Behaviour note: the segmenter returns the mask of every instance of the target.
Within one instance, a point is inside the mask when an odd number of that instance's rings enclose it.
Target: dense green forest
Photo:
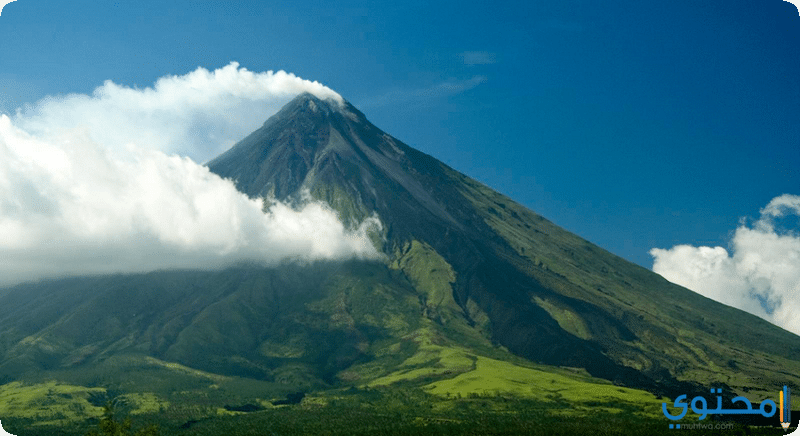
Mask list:
[[[151,436],[184,435],[188,436],[221,435],[528,435],[643,435],[676,434],[677,430],[669,430],[667,419],[624,403],[599,403],[592,414],[578,414],[568,402],[546,403],[509,396],[471,395],[465,398],[454,397],[442,399],[415,389],[349,389],[303,399],[297,404],[249,404],[229,405],[217,414],[198,406],[188,407],[173,405],[158,412],[130,415],[122,403],[112,410],[106,408],[103,418],[61,426],[40,426],[29,420],[9,420],[6,427],[12,433],[25,436],[86,435]],[[697,434],[752,435],[777,435],[785,433],[778,427],[755,427],[730,422],[708,420],[684,423],[684,428]]]

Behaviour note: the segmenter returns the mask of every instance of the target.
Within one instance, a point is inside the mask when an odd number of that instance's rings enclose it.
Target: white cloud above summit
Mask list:
[[[226,66],[212,71],[200,67],[186,75],[161,77],[152,87],[140,89],[120,85],[108,80],[90,95],[80,94],[47,97],[32,105],[26,105],[13,117],[14,125],[39,136],[56,134],[73,128],[85,128],[91,139],[106,148],[116,149],[134,142],[137,146],[188,156],[198,162],[204,162],[214,157],[254,130],[292,98],[303,92],[309,92],[322,99],[332,99],[340,103],[344,100],[339,94],[316,81],[308,81],[283,71],[254,73],[232,62]]]
[[[649,252],[654,258],[653,270],[668,280],[720,302],[746,311],[761,317],[789,331],[800,334],[800,236],[799,229],[783,226],[782,221],[792,222],[792,218],[800,217],[800,196],[785,194],[772,199],[760,212],[760,218],[750,225],[743,221],[734,233],[731,242],[730,252],[722,247],[698,247],[687,245],[679,245],[669,249],[653,249]]]
[[[284,72],[252,73],[234,63],[214,71],[199,69],[186,75],[161,78],[153,88],[134,89],[107,82],[92,94],[47,98],[18,112],[13,118],[0,114],[0,284],[67,275],[146,271],[171,268],[215,268],[239,261],[274,263],[290,257],[308,260],[353,257],[373,257],[377,254],[366,236],[367,226],[380,224],[371,219],[356,230],[345,229],[335,212],[322,203],[310,202],[297,210],[280,203],[265,205],[238,192],[231,181],[221,179],[196,161],[210,157],[249,133],[296,94],[307,90],[323,98],[341,98],[328,88]]]

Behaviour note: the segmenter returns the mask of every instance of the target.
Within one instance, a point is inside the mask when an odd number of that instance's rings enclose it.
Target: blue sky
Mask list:
[[[800,18],[794,5],[780,0],[741,1],[599,2],[594,1],[458,2],[247,2],[148,1],[124,2],[17,0],[1,10],[0,30],[0,111],[12,115],[17,107],[50,95],[91,92],[106,80],[133,87],[148,87],[164,75],[189,73],[199,66],[214,70],[234,61],[251,71],[284,70],[331,87],[363,111],[372,122],[394,136],[507,195],[563,227],[627,259],[651,269],[654,263],[648,250],[684,244],[728,247],[742,217],[759,218],[759,211],[780,194],[800,195]]]

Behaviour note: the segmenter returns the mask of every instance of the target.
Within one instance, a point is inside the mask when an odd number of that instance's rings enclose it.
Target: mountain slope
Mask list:
[[[207,165],[215,173],[234,180],[241,191],[253,196],[273,195],[279,199],[296,198],[303,189],[334,206],[351,225],[375,211],[385,225],[385,252],[395,258],[400,257],[415,240],[429,245],[454,271],[452,291],[458,314],[474,325],[471,313],[485,314],[489,321],[485,330],[489,338],[521,356],[546,364],[583,367],[595,376],[650,389],[687,389],[686,383],[723,384],[735,391],[770,389],[796,378],[800,348],[800,338],[756,317],[715,302],[668,282],[654,273],[630,263],[558,227],[515,202],[382,132],[347,102],[342,105],[306,94],[297,97],[255,132]]]
[[[306,193],[333,206],[349,227],[375,214],[384,226],[375,242],[386,255],[385,261],[321,262],[270,267],[243,265],[220,271],[172,271],[44,281],[0,289],[0,384],[8,383],[0,402],[0,415],[25,409],[30,404],[60,404],[48,411],[84,410],[86,416],[94,416],[105,399],[124,397],[140,411],[183,407],[213,416],[222,405],[265,403],[300,392],[317,393],[346,388],[419,388],[434,396],[506,393],[535,399],[556,408],[613,404],[618,400],[660,413],[658,396],[705,393],[710,386],[725,388],[725,396],[746,395],[753,400],[767,398],[781,385],[800,386],[800,338],[751,315],[704,298],[573,235],[517,203],[382,132],[349,103],[338,104],[303,93],[253,133],[207,165],[213,172],[233,180],[243,193],[301,203]]]

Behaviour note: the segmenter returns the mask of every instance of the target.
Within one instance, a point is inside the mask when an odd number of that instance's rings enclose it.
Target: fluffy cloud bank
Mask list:
[[[789,331],[800,334],[800,235],[796,231],[781,225],[782,220],[800,216],[800,196],[785,194],[771,200],[769,204],[760,211],[761,217],[750,225],[743,222],[736,230],[731,241],[731,253],[722,247],[697,247],[686,245],[679,245],[669,249],[653,249],[649,252],[654,258],[653,270],[672,282],[681,285],[722,303],[744,310],[761,317]]]
[[[204,162],[214,157],[254,130],[292,98],[303,92],[309,92],[322,99],[332,99],[340,103],[344,100],[339,94],[317,82],[312,82],[282,71],[255,73],[239,67],[238,63],[234,62],[213,72],[202,68],[182,76],[168,76],[159,79],[152,88],[137,89],[119,85],[108,80],[90,95],[74,94],[47,98],[19,110],[14,118],[15,125],[30,133],[45,136],[77,127],[85,128],[92,140],[109,149],[116,149],[130,143],[142,147],[189,156],[197,162]]]
[[[107,82],[90,96],[76,95],[46,99],[17,113],[13,119],[0,114],[0,284],[64,275],[144,271],[169,268],[214,268],[240,261],[275,263],[287,258],[304,260],[378,256],[367,236],[370,227],[381,225],[376,219],[366,220],[359,229],[346,229],[327,205],[309,201],[300,208],[248,198],[237,191],[231,181],[221,179],[187,155],[204,157],[241,139],[294,95],[306,90],[324,98],[342,99],[330,89],[285,73],[251,73],[234,63],[213,72],[200,69],[184,76],[161,78],[153,88],[133,89]]]

